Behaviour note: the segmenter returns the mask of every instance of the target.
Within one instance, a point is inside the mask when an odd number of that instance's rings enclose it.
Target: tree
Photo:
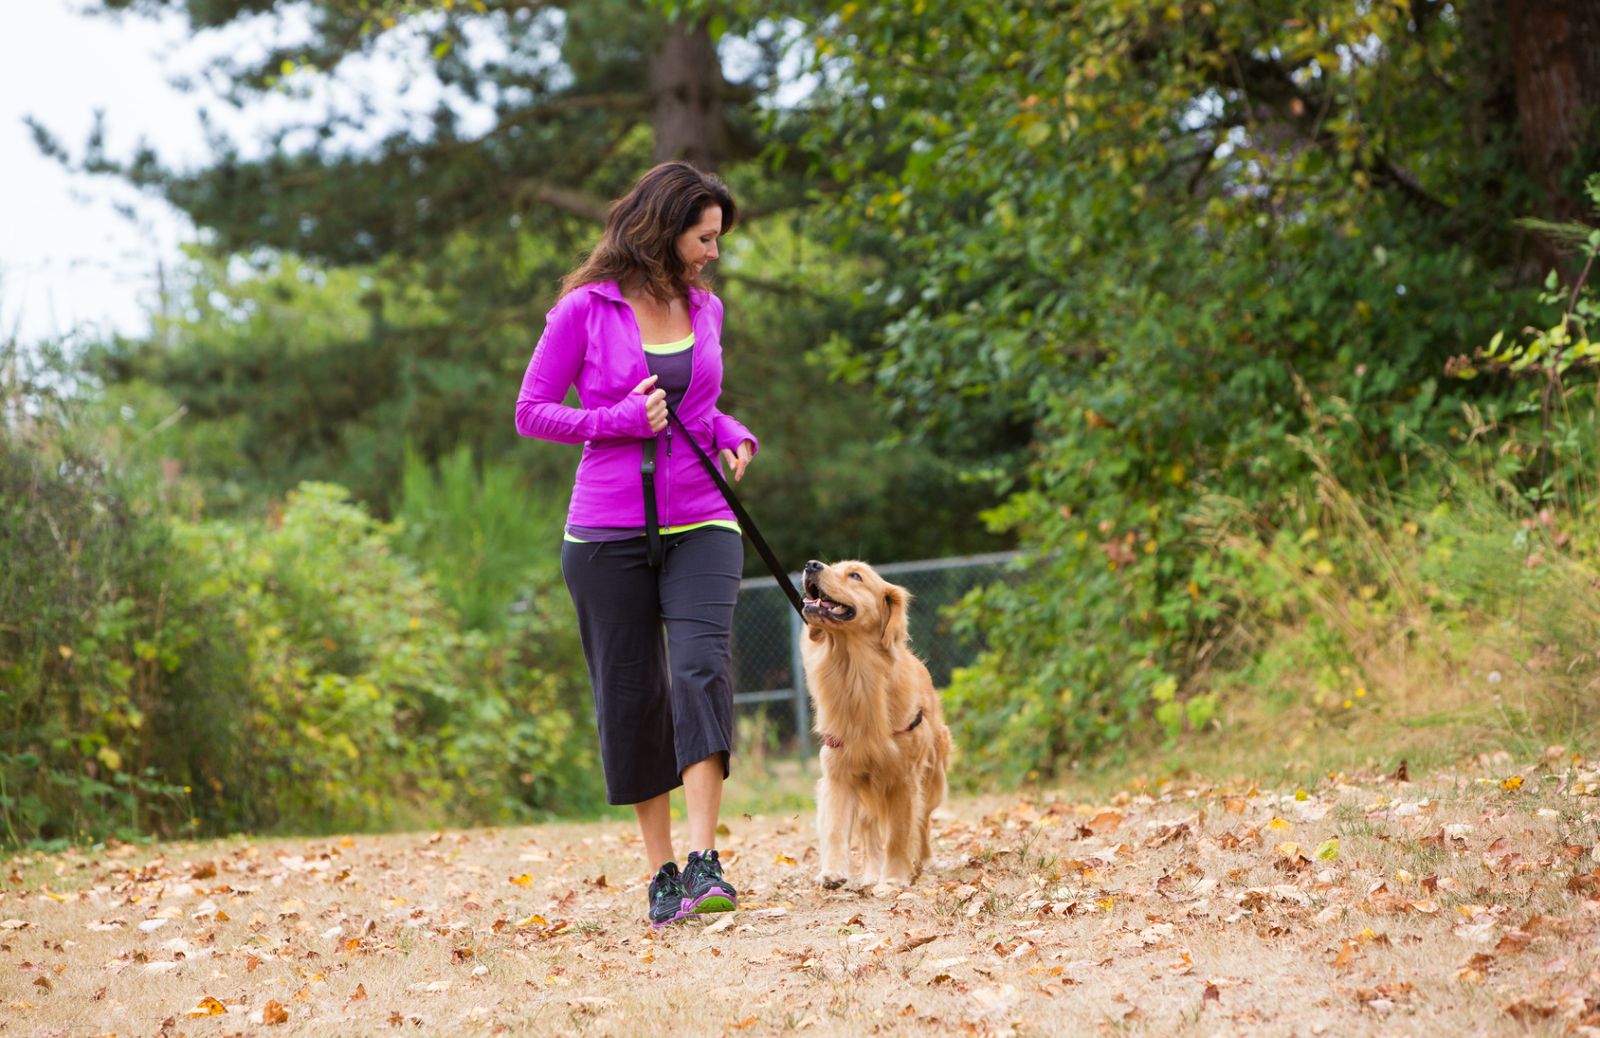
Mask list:
[[[640,2],[295,4],[240,0],[106,0],[109,9],[182,10],[196,30],[241,26],[285,9],[305,11],[313,31],[293,44],[280,39],[252,62],[223,61],[212,75],[239,104],[253,104],[274,91],[309,97],[364,56],[403,42],[452,91],[422,125],[394,131],[365,149],[346,143],[350,113],[324,112],[278,134],[260,156],[219,138],[212,161],[196,170],[173,170],[149,153],[121,161],[105,154],[97,134],[76,158],[39,127],[41,145],[83,168],[128,178],[166,196],[207,230],[209,246],[187,271],[192,284],[174,299],[155,341],[112,343],[101,367],[115,383],[154,382],[186,413],[185,422],[221,431],[189,440],[206,451],[190,457],[216,490],[211,502],[254,507],[310,476],[347,485],[382,515],[393,506],[406,441],[432,461],[465,445],[478,459],[516,457],[537,489],[565,488],[571,453],[516,441],[509,433],[509,403],[559,278],[596,234],[605,205],[651,162],[678,155],[721,170],[734,184],[749,220],[722,266],[729,301],[730,407],[764,415],[766,477],[743,488],[758,515],[776,515],[768,536],[798,554],[962,550],[997,542],[955,508],[988,503],[980,487],[964,486],[936,459],[906,465],[892,452],[855,450],[846,437],[814,438],[819,422],[877,435],[862,391],[829,384],[826,371],[806,363],[807,352],[851,324],[851,258],[822,259],[805,204],[804,156],[755,161],[766,146],[796,138],[796,128],[762,121],[793,26],[740,16],[738,76],[730,82],[713,35],[727,39],[726,18],[701,10],[673,19]],[[811,486],[824,479],[858,488],[890,488],[946,506],[937,515],[862,511],[858,492],[830,494],[832,510],[810,507]],[[475,99],[493,110],[489,128],[467,132],[460,99]],[[369,95],[359,110],[389,112],[395,99]]]
[[[1561,119],[1523,116],[1532,97],[1520,78],[1508,85],[1494,55],[1556,32],[1519,14],[1501,34],[1492,13],[1428,0],[1149,4],[1116,0],[1057,5],[950,0],[910,6],[835,4],[820,22],[823,73],[835,73],[814,137],[831,145],[831,179],[852,185],[835,214],[840,237],[886,260],[868,295],[882,334],[834,353],[838,370],[874,383],[907,432],[993,476],[1010,498],[989,520],[1021,538],[1033,562],[1018,583],[975,597],[968,620],[993,650],[952,689],[978,762],[1015,776],[1118,745],[1187,679],[1212,663],[1230,603],[1194,521],[1205,501],[1221,495],[1250,509],[1268,530],[1292,507],[1305,519],[1311,434],[1339,473],[1395,479],[1416,466],[1421,443],[1446,444],[1464,396],[1495,409],[1505,388],[1442,381],[1445,360],[1482,342],[1527,300],[1527,240],[1514,226],[1554,167],[1580,154],[1586,139],[1571,119],[1592,87],[1562,79]],[[1547,62],[1576,70],[1588,22],[1576,3],[1550,5],[1569,19]],[[1524,142],[1554,136],[1532,160]]]

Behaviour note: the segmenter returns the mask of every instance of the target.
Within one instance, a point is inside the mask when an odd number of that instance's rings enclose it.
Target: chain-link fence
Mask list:
[[[741,718],[757,712],[769,738],[789,749],[804,750],[811,745],[809,707],[800,652],[803,625],[772,576],[743,580],[734,622],[732,650],[736,710]],[[953,669],[971,663],[984,646],[955,637],[940,612],[975,587],[1003,578],[1016,552],[998,553],[886,564],[874,568],[887,579],[908,589],[914,597],[909,619],[913,649],[927,664],[936,687],[947,685]],[[799,585],[799,574],[790,577]]]

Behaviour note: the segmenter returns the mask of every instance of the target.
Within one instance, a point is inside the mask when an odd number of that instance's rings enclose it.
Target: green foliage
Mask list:
[[[308,482],[290,495],[276,523],[212,522],[179,526],[181,540],[205,578],[201,589],[227,618],[246,650],[253,709],[246,720],[254,765],[237,777],[261,824],[281,828],[324,830],[515,819],[589,804],[593,791],[592,740],[577,735],[571,698],[553,675],[507,640],[460,628],[426,579],[392,547],[393,531],[350,502],[345,490]]]
[[[431,581],[394,548],[395,533],[328,485],[308,484],[265,520],[171,519],[165,509],[199,512],[186,482],[163,462],[176,422],[158,393],[96,401],[74,381],[80,358],[52,343],[24,351],[11,341],[0,354],[0,418],[0,744],[0,841],[10,845],[272,828],[310,830],[528,819],[592,807],[599,798],[585,698],[555,675],[582,673],[571,625],[551,572],[523,574],[527,607],[483,631],[464,630]],[[503,472],[478,485],[467,460],[464,475],[442,480],[459,503],[504,526],[515,507]],[[441,573],[458,562],[445,551],[434,563]],[[550,524],[525,508],[524,526]],[[492,609],[460,582],[454,589]],[[426,499],[430,480],[413,479]]]
[[[849,186],[832,212],[839,240],[887,260],[865,293],[881,331],[831,352],[839,374],[870,378],[901,426],[1010,493],[988,523],[1019,538],[1030,557],[1020,580],[970,596],[962,619],[990,648],[948,691],[962,739],[978,769],[1010,779],[1048,772],[1091,754],[1122,752],[1140,733],[1205,726],[1216,708],[1190,680],[1212,656],[1237,604],[1224,589],[1229,563],[1194,534],[1196,510],[1209,494],[1236,499],[1269,531],[1318,476],[1294,441],[1321,420],[1309,400],[1343,401],[1324,429],[1336,472],[1397,481],[1430,443],[1448,443],[1464,402],[1495,408],[1502,388],[1441,381],[1445,359],[1518,311],[1526,298],[1500,290],[1518,189],[1506,187],[1513,133],[1486,117],[1490,43],[1452,13],[1332,0],[1312,5],[1151,5],[1104,0],[1058,9],[955,1],[914,6],[839,4],[819,26],[827,102],[813,145],[831,179]]]
[[[530,494],[513,468],[505,463],[485,463],[479,476],[470,448],[462,446],[443,459],[434,471],[414,449],[407,449],[398,517],[401,525],[397,542],[406,553],[421,562],[436,584],[440,595],[465,627],[490,633],[503,629],[520,597],[564,595],[555,546],[560,540],[564,512],[558,499]]]
[[[96,459],[69,449],[43,458],[12,438],[0,440],[0,786],[0,841],[72,841],[86,836],[187,833],[197,825],[226,823],[232,810],[215,796],[212,784],[228,774],[243,746],[233,718],[243,711],[247,696],[232,635],[200,595],[194,573],[177,558],[165,527],[140,515],[117,494]]]

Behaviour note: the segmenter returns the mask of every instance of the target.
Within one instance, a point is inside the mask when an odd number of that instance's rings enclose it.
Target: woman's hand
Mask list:
[[[751,441],[747,439],[741,442],[736,453],[727,449],[721,449],[721,458],[725,466],[733,469],[733,478],[735,482],[740,481],[753,456]]]
[[[659,433],[668,423],[666,396],[665,390],[652,388],[658,376],[651,375],[638,384],[632,392],[646,394],[646,417],[653,433]]]

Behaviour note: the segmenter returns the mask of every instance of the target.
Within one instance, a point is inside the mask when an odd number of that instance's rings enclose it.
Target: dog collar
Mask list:
[[[894,734],[905,734],[919,726],[923,719],[923,712],[920,708],[913,719],[905,728],[899,730]],[[823,734],[821,738],[824,745],[831,748],[841,748],[843,744],[837,737],[830,734]]]

